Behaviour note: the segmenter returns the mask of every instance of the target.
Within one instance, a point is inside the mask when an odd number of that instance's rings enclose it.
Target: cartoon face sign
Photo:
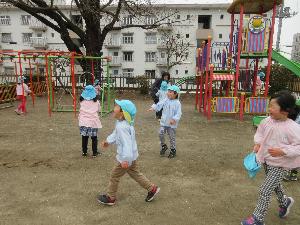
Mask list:
[[[257,34],[263,32],[265,29],[266,25],[264,17],[260,15],[256,15],[254,16],[250,19],[248,24],[249,30],[253,33]]]

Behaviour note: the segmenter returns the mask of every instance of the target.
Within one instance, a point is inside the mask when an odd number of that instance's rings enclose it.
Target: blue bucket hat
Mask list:
[[[265,73],[261,71],[260,71],[258,75],[260,78],[264,78],[265,77]]]
[[[133,102],[132,102],[129,100],[115,100],[115,103],[120,106],[122,110],[126,121],[131,125],[135,124],[134,123],[134,119],[136,114],[136,107]]]
[[[180,88],[178,86],[174,85],[170,86],[169,85],[168,90],[170,90],[176,92],[178,95],[180,92]]]
[[[88,85],[88,87],[87,85],[81,95],[81,97],[82,97],[86,100],[91,100],[95,98],[96,96],[96,92],[95,88],[91,85]]]
[[[24,83],[25,77],[21,76],[19,77],[18,78],[18,82],[19,84],[22,83],[22,80]]]
[[[160,88],[160,90],[165,91],[169,90],[168,89],[168,83],[166,81],[162,81]]]
[[[254,178],[261,168],[261,166],[258,162],[257,164],[256,155],[253,151],[252,153],[248,154],[244,159],[244,166],[248,172],[248,174],[250,178]]]

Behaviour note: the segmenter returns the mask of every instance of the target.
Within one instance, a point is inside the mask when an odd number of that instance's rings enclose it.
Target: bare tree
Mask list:
[[[28,13],[40,21],[60,34],[63,41],[69,50],[81,54],[85,53],[80,48],[81,44],[85,48],[86,54],[94,56],[100,56],[104,41],[107,35],[110,31],[133,27],[138,27],[144,29],[151,29],[156,28],[164,24],[170,23],[170,19],[177,11],[164,10],[157,14],[157,7],[152,4],[154,0],[72,0],[70,5],[61,7],[56,4],[54,0],[7,0],[4,7],[9,7],[14,6]],[[85,70],[89,70],[84,62],[79,62]],[[123,16],[127,19],[127,23],[122,23]],[[153,18],[151,23],[147,22],[149,17]],[[72,36],[72,31],[77,37],[75,40]],[[100,24],[103,24],[102,30]]]
[[[190,42],[186,40],[185,36],[184,38],[180,33],[175,33],[175,32],[171,30],[167,30],[162,33],[162,36],[161,45],[163,45],[165,49],[167,70],[168,71],[173,67],[176,65],[179,65],[186,61],[189,55],[191,46]]]

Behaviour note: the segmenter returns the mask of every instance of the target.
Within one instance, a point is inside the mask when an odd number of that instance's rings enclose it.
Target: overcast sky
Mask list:
[[[291,7],[291,11],[295,11],[299,13],[298,14],[292,18],[286,19],[283,20],[283,25],[281,37],[281,50],[287,52],[291,52],[291,48],[285,46],[292,45],[293,37],[294,33],[300,33],[300,0],[285,0],[285,6]],[[215,4],[222,3],[230,3],[233,1],[231,0],[154,0],[155,2],[159,2],[165,4],[190,4],[217,3]],[[275,31],[274,40],[274,46],[276,41],[276,40],[277,25],[276,27]],[[278,21],[276,18],[276,26]],[[68,3],[71,0],[67,0]]]

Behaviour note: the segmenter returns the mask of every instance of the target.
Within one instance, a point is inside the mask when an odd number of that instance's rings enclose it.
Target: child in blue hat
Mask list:
[[[168,133],[170,140],[170,152],[168,158],[174,158],[176,155],[176,129],[177,127],[182,114],[181,108],[181,104],[178,98],[180,91],[179,87],[175,85],[171,85],[173,86],[168,87],[167,98],[161,101],[156,104],[153,104],[149,111],[158,111],[162,109],[163,109],[160,124],[159,138],[160,138],[161,145],[160,156],[164,156],[166,151],[169,149],[165,143],[164,133]]]
[[[156,94],[155,94],[157,98],[158,96],[159,101],[163,101],[166,97],[167,99],[167,94],[169,85],[168,85],[167,81],[162,81],[161,84],[160,88]],[[160,120],[162,115],[162,110],[164,109],[162,109],[156,113],[156,116],[158,120]]]
[[[139,171],[137,163],[138,153],[137,145],[135,135],[135,131],[133,126],[136,113],[136,107],[131,101],[127,100],[115,100],[115,105],[113,113],[113,117],[118,120],[116,122],[115,128],[112,134],[108,136],[106,140],[101,143],[102,147],[105,148],[112,144],[117,144],[117,156],[116,154],[117,163],[114,167],[112,171],[107,194],[101,195],[97,198],[98,202],[102,204],[109,205],[114,205],[116,201],[116,194],[118,189],[118,185],[121,177],[127,173],[132,178],[138,183],[145,189],[148,190],[148,194],[145,200],[147,202],[151,202],[160,190],[160,188],[152,183],[141,173]]]
[[[103,127],[102,126],[99,117],[100,108],[100,104],[96,97],[96,92],[95,88],[91,85],[87,85],[89,86],[86,86],[80,97],[80,109],[78,119],[79,121],[80,133],[82,137],[82,156],[87,156],[87,150],[88,140],[90,136],[92,140],[92,145],[93,157],[96,157],[99,153],[97,149],[98,141],[97,139],[98,129]]]

